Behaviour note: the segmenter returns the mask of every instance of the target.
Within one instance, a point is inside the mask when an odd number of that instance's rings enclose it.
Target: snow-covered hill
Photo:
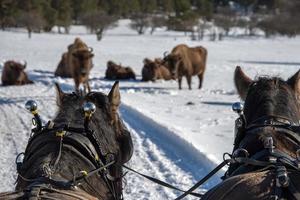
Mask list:
[[[287,78],[298,70],[300,65],[299,51],[300,45],[300,38],[289,39],[285,38],[277,38],[271,39],[255,38],[228,40],[217,42],[204,41],[198,42],[190,41],[183,33],[160,30],[151,35],[138,35],[127,27],[127,21],[121,21],[119,26],[112,30],[108,31],[101,42],[97,42],[94,35],[83,34],[77,30],[69,35],[47,34],[33,34],[32,39],[28,39],[26,33],[14,32],[0,32],[0,61],[12,59],[19,60],[26,60],[28,64],[27,71],[36,84],[18,87],[0,87],[0,176],[2,180],[0,184],[0,191],[12,190],[15,179],[15,169],[14,160],[16,155],[24,150],[31,126],[31,116],[24,108],[24,103],[29,99],[34,99],[38,101],[43,120],[47,121],[55,115],[55,94],[53,83],[58,81],[66,91],[73,91],[73,80],[53,77],[53,73],[63,53],[76,36],[80,37],[89,45],[93,47],[95,53],[94,66],[91,75],[91,83],[93,90],[108,92],[114,82],[103,79],[107,61],[112,60],[132,67],[140,77],[143,58],[162,57],[164,51],[169,51],[178,44],[185,43],[192,46],[201,45],[205,46],[208,50],[207,70],[204,79],[204,86],[202,90],[197,90],[198,81],[196,77],[193,78],[193,91],[187,90],[187,83],[183,81],[183,90],[179,91],[176,81],[159,81],[155,82],[125,81],[120,82],[122,100],[121,115],[131,131],[134,139],[135,149],[134,157],[129,164],[140,171],[161,179],[185,189],[191,186],[222,160],[222,153],[231,151],[233,139],[233,126],[236,116],[231,110],[231,104],[239,99],[235,91],[232,79],[234,67],[240,64],[248,74],[253,77],[258,74],[277,75]],[[126,199],[173,199],[178,193],[158,186],[140,177],[129,173],[127,177],[127,186],[125,190]],[[206,184],[203,189],[208,189],[218,182],[221,173]]]

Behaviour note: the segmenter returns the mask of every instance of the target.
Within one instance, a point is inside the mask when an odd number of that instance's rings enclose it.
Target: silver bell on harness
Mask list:
[[[94,105],[92,102],[85,102],[83,105],[84,114],[85,114],[84,126],[87,131],[89,130],[89,124],[91,116],[95,113],[96,109],[95,103]]]
[[[232,110],[238,114],[241,115],[243,111],[243,107],[244,107],[242,103],[238,102],[236,102],[232,104]]]
[[[28,100],[25,104],[25,108],[30,112],[31,112],[34,117],[32,120],[33,125],[37,127],[34,130],[33,128],[33,132],[38,131],[40,131],[42,128],[42,122],[40,117],[38,113],[38,109],[37,102],[33,100]]]
[[[91,116],[94,112],[95,114],[96,108],[95,104],[94,104],[90,102],[86,102],[85,104],[84,102],[83,109],[85,113],[85,116]]]

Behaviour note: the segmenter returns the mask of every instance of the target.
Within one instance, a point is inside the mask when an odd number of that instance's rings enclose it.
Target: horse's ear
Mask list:
[[[117,110],[120,104],[120,100],[121,98],[120,96],[119,85],[119,81],[116,81],[112,87],[112,88],[108,95],[109,100],[112,106],[116,107]]]
[[[287,80],[287,82],[294,91],[296,95],[296,97],[299,101],[300,97],[300,70],[298,70],[294,75]]]
[[[62,100],[65,94],[61,89],[59,84],[57,83],[55,83],[56,93],[56,97],[57,105],[61,105]]]
[[[239,95],[243,101],[244,99],[245,101],[248,90],[250,84],[254,81],[246,75],[242,70],[241,67],[237,66],[234,73],[234,82]]]
[[[119,124],[118,111],[117,113],[120,103],[120,98],[119,83],[120,82],[116,81],[113,86],[108,96],[110,104],[110,109],[111,123],[116,129],[118,134],[120,129]]]

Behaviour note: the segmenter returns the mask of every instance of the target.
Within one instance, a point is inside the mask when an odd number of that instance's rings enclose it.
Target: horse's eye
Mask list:
[[[251,87],[255,87],[257,84],[257,82],[253,82],[250,86]]]

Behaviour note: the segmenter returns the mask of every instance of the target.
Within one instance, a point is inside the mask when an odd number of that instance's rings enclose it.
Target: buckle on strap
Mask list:
[[[274,151],[275,145],[274,147],[273,138],[271,137],[266,137],[264,141],[264,148],[268,149],[270,153],[273,153]]]
[[[278,166],[276,169],[276,186],[279,187],[288,187],[289,185],[289,179],[286,168],[285,166]]]

